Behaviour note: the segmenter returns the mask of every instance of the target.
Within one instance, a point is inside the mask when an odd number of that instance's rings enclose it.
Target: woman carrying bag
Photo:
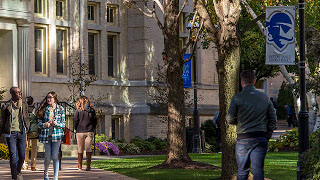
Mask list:
[[[82,171],[82,164],[84,149],[86,150],[87,166],[86,171],[90,171],[91,169],[91,165],[92,149],[91,147],[95,129],[97,124],[97,120],[95,111],[91,103],[87,97],[83,96],[81,96],[77,102],[76,104],[77,108],[77,110],[75,111],[73,120],[74,128],[76,131],[76,135],[78,147],[78,169]]]
[[[60,144],[63,136],[64,136],[64,128],[66,124],[65,117],[65,112],[63,106],[58,105],[58,101],[57,96],[55,92],[49,92],[43,100],[40,105],[36,112],[37,112],[37,116],[39,120],[38,126],[42,129],[41,130],[39,137],[40,142],[44,143],[45,152],[44,171],[44,180],[48,180],[49,178],[48,170],[50,163],[51,159],[53,160],[54,176],[54,180],[58,180],[59,165],[59,161],[58,157]]]

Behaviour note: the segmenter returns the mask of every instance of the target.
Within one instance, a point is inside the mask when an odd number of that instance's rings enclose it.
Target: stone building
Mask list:
[[[153,19],[145,16],[135,8],[128,9],[122,0],[0,0],[0,87],[10,88],[12,86],[20,86],[24,96],[33,96],[36,102],[40,102],[49,91],[55,91],[61,101],[66,101],[73,94],[70,90],[71,83],[75,78],[72,73],[72,64],[81,62],[87,64],[86,74],[97,79],[85,89],[85,95],[92,98],[97,109],[101,110],[97,132],[118,139],[130,140],[136,136],[143,138],[154,136],[166,138],[167,123],[160,120],[166,113],[161,111],[148,92],[156,81],[158,72],[157,67],[162,61],[163,37],[157,25]],[[196,52],[197,72],[198,106],[200,113],[200,121],[211,119],[218,108],[218,79],[216,71],[217,52],[211,47],[207,49],[199,48]],[[180,27],[181,45],[185,42],[188,34],[186,29],[187,15],[193,10],[191,0],[186,8],[180,21]],[[187,125],[192,124],[192,108],[187,113]],[[72,127],[71,112],[68,118],[68,126]],[[9,99],[9,93],[5,92],[5,99]],[[189,88],[192,99],[193,88]]]

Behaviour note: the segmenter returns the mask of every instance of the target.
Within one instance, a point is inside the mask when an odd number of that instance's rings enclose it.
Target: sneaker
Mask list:
[[[26,163],[24,163],[22,167],[24,170],[28,170],[28,164]]]
[[[44,180],[49,180],[49,176],[48,172],[46,173],[44,173]]]
[[[36,171],[36,168],[35,167],[31,167],[31,169],[32,171]]]
[[[17,180],[23,180],[23,177],[21,173],[17,175]]]

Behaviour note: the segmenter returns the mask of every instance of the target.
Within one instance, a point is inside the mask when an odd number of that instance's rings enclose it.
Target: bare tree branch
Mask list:
[[[155,20],[157,23],[159,27],[162,32],[163,33],[164,33],[164,29],[165,30],[163,25],[157,15],[155,9],[156,2],[154,0],[153,5],[152,16]]]
[[[213,0],[213,2],[216,14],[219,19],[223,20],[223,12],[220,11],[222,10],[220,5],[217,0]],[[200,2],[199,0],[197,1]]]
[[[257,16],[250,6],[246,0],[241,0],[242,3],[245,7],[247,11],[251,16],[253,19],[257,19]],[[256,22],[262,33],[266,36],[266,29],[263,24],[259,21]]]
[[[218,40],[216,36],[217,32],[217,30],[212,21],[208,12],[206,8],[201,0],[194,0],[194,3],[197,10],[199,14],[203,21],[203,25],[207,32],[211,40],[216,44],[217,44]],[[216,2],[218,1],[214,0],[215,3],[218,3]]]
[[[240,37],[242,37],[245,33],[250,28],[259,21],[263,18],[267,17],[266,16],[266,13],[264,13],[260,15],[255,19],[253,20],[244,28],[246,29],[243,29],[240,33]]]
[[[160,0],[153,0],[158,6],[164,15],[164,9],[162,3],[161,4]]]
[[[162,4],[160,7],[159,4],[156,2],[160,2],[156,0],[153,1],[153,8],[152,10],[148,7],[147,2],[149,1],[144,1],[145,3],[144,5],[148,12],[145,12],[136,1],[132,0],[126,0],[126,3],[127,1],[130,5],[133,4],[134,4],[140,12],[142,12],[145,16],[154,18],[157,23],[159,27],[163,34],[164,28],[161,22],[156,13],[156,8],[155,10],[156,4],[157,4],[160,8],[161,10]]]
[[[184,2],[176,18],[179,19],[180,15],[182,14],[183,10],[187,4],[187,1],[189,0],[184,0]]]
[[[142,9],[139,4],[135,1],[129,1],[131,2],[136,5],[136,6],[140,12],[142,12],[145,16],[149,17],[153,17],[151,13],[149,14]]]

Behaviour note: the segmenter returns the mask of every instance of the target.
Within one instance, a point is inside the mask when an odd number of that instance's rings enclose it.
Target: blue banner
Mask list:
[[[183,79],[183,86],[184,88],[188,88],[192,87],[191,74],[191,60],[189,61],[185,63],[184,62],[183,71],[182,77]],[[192,54],[185,54],[183,57],[184,60],[188,59],[191,55]]]

